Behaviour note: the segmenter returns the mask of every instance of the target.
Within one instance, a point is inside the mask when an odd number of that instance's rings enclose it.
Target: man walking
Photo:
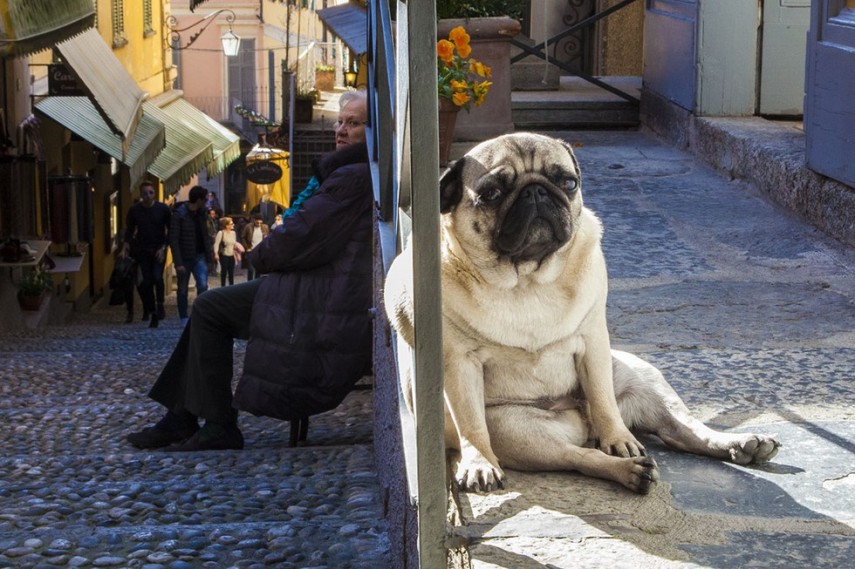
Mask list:
[[[137,262],[141,275],[141,281],[137,289],[143,305],[143,320],[150,320],[150,327],[157,327],[159,320],[165,318],[163,271],[171,219],[171,212],[168,206],[156,200],[156,192],[154,184],[145,180],[140,186],[140,201],[129,208],[127,216],[123,248],[120,257],[129,255]]]
[[[207,216],[205,206],[207,191],[204,187],[194,186],[189,193],[189,199],[177,207],[172,217],[170,232],[170,245],[177,276],[177,305],[182,324],[186,324],[188,319],[188,300],[189,280],[192,273],[195,280],[197,295],[207,291],[208,267],[213,261],[212,245],[207,232],[206,223]]]
[[[269,234],[270,229],[268,225],[264,223],[261,215],[257,213],[252,215],[252,222],[244,227],[242,234],[242,242],[246,253],[248,253],[260,244],[265,237]],[[246,257],[247,270],[247,282],[252,280],[256,277],[256,272],[248,256]]]

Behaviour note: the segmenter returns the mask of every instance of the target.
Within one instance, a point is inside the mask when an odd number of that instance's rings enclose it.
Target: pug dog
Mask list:
[[[488,491],[503,487],[504,468],[528,471],[573,471],[616,482],[637,493],[648,493],[659,477],[657,465],[631,431],[653,433],[674,449],[745,464],[767,461],[776,455],[780,444],[768,435],[719,433],[697,420],[655,367],[630,354],[611,349],[606,319],[607,273],[601,245],[602,225],[594,213],[583,205],[579,164],[570,145],[558,139],[531,133],[514,133],[483,142],[451,166],[440,178],[442,312],[446,447],[460,451],[456,471],[457,484],[466,491]],[[394,327],[406,344],[413,346],[412,247],[408,244],[390,268],[384,291],[385,306]],[[412,370],[403,369],[404,392],[412,409]]]

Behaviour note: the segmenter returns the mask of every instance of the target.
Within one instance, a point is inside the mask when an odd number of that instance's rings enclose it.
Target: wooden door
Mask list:
[[[855,82],[855,0],[814,0],[811,7],[811,22],[807,45],[805,112],[806,149],[807,163],[810,168],[855,188]]]
[[[787,115],[794,116],[803,114],[806,38],[810,16],[811,0],[766,0],[763,4],[760,83],[759,96],[759,115]]]

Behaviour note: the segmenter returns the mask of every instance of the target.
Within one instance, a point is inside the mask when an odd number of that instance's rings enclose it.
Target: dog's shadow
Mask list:
[[[667,449],[656,437],[642,437],[642,442],[660,466],[661,480],[647,496],[636,495],[613,482],[590,478],[576,473],[535,473],[508,471],[505,489],[490,493],[456,493],[463,523],[454,532],[468,542],[470,559],[493,566],[524,569],[578,567],[666,567],[690,562],[704,567],[727,568],[747,566],[787,567],[814,551],[823,566],[846,566],[853,556],[853,528],[805,505],[824,497],[798,493],[799,503],[785,487],[800,484],[793,478],[806,475],[804,467],[788,464],[784,451],[772,463],[749,468]],[[839,506],[844,518],[847,498]]]

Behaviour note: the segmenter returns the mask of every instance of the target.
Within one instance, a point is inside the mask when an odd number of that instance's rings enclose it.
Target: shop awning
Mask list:
[[[0,0],[0,58],[25,56],[52,47],[57,43],[67,39],[94,25],[95,11],[93,0]]]
[[[319,10],[316,13],[326,27],[339,38],[356,54],[362,54],[367,52],[367,13],[364,7],[352,3],[348,3]]]
[[[81,97],[47,97],[36,103],[35,109],[92,144],[128,167],[130,172],[130,187],[134,189],[142,179],[149,166],[165,146],[165,128],[163,124],[151,116],[143,115],[127,152],[123,154],[122,141],[118,135],[112,131],[89,98]]]
[[[145,114],[153,117],[166,126],[166,146],[149,167],[148,171],[159,178],[164,186],[164,191],[170,195],[176,193],[183,184],[213,161],[214,157],[213,145],[206,135],[195,131],[184,115],[173,109],[158,107],[155,103],[147,101],[144,105]]]
[[[208,178],[215,177],[224,171],[226,167],[240,156],[240,137],[182,98],[182,91],[174,90],[153,98],[150,102],[169,112],[184,123],[188,129],[197,133],[211,142],[213,149],[213,160],[205,166]]]
[[[115,56],[110,48],[95,29],[91,29],[56,45],[64,61],[78,79],[82,88],[90,95],[95,105],[105,118],[108,124],[121,137],[123,144],[123,152],[127,152],[142,114],[142,105],[147,95],[138,85]]]

